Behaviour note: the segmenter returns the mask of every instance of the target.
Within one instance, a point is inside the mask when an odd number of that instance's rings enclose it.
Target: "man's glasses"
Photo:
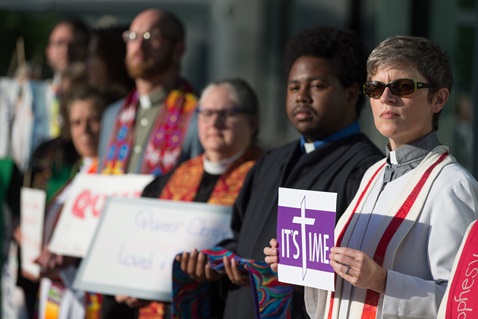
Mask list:
[[[141,38],[146,41],[151,41],[154,39],[158,40],[162,40],[164,38],[174,41],[172,40],[176,40],[172,37],[161,33],[159,30],[147,31],[141,34],[133,31],[127,30],[123,32],[122,37],[125,43],[126,42],[131,42]]]
[[[197,111],[199,120],[206,122],[211,122],[214,117],[216,114],[218,118],[226,121],[231,120],[235,118],[240,114],[246,114],[250,113],[245,110],[237,109],[238,108],[226,110],[217,110],[198,108]]]
[[[364,94],[372,98],[376,99],[380,98],[387,86],[393,94],[399,96],[403,96],[411,94],[418,89],[427,88],[433,88],[435,85],[428,83],[417,82],[411,79],[398,79],[393,81],[392,81],[387,84],[382,82],[376,81],[370,81],[366,82],[363,86],[363,90]]]

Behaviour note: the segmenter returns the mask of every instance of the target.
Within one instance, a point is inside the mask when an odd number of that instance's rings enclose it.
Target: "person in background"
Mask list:
[[[185,30],[183,24],[173,13],[155,9],[147,9],[136,16],[132,22],[129,29],[123,33],[123,38],[126,43],[127,52],[125,61],[128,73],[135,81],[135,87],[125,99],[119,101],[107,109],[103,117],[103,129],[100,141],[100,172],[110,174],[133,173],[146,173],[160,175],[168,171],[178,163],[197,155],[202,151],[197,135],[197,126],[195,114],[196,100],[192,87],[186,80],[180,77],[180,64],[185,48]]]
[[[62,75],[74,62],[84,62],[86,58],[87,49],[89,37],[89,30],[86,24],[82,21],[78,19],[65,19],[56,24],[52,30],[49,37],[49,41],[45,51],[47,62],[53,73],[53,78],[50,89],[47,93],[47,106],[49,115],[50,131],[50,137],[53,138],[59,135],[62,120],[58,100],[58,91],[62,79]]]
[[[48,198],[45,218],[43,250],[41,254],[37,259],[37,263],[41,266],[42,272],[41,284],[55,292],[61,297],[58,305],[62,314],[72,314],[67,318],[84,318],[85,312],[84,299],[84,292],[72,290],[64,286],[59,278],[58,273],[61,269],[78,263],[78,259],[54,254],[48,251],[48,244],[54,231],[55,226],[64,203],[68,197],[71,182],[77,174],[96,173],[98,162],[98,146],[101,123],[101,115],[104,109],[112,100],[94,88],[84,85],[73,90],[67,104],[67,111],[68,125],[72,144],[79,157],[75,164],[71,168],[68,176],[64,175],[61,181],[61,186],[52,194]],[[67,298],[66,294],[76,295],[76,298]],[[73,300],[65,305],[64,300]],[[54,302],[48,299],[47,303]]]
[[[31,162],[25,176],[25,186],[34,188],[47,190],[47,201],[63,184],[64,176],[69,176],[73,166],[76,164],[80,157],[73,144],[71,137],[71,129],[68,120],[62,123],[61,132],[59,136],[41,144],[33,151]],[[68,101],[71,99],[73,92],[87,85],[87,75],[84,63],[77,62],[72,64],[62,72],[62,80],[59,86],[58,97],[60,105],[60,111],[63,117],[68,119]],[[61,180],[55,188],[55,176],[60,176]]]
[[[478,181],[451,156],[448,147],[440,144],[437,135],[439,117],[449,97],[453,84],[452,73],[448,56],[436,43],[426,38],[398,35],[387,38],[372,51],[367,62],[368,78],[363,87],[364,93],[369,96],[376,128],[383,135],[388,138],[387,157],[374,165],[366,172],[356,196],[336,227],[336,247],[331,248],[330,263],[336,274],[335,293],[307,287],[305,298],[309,315],[314,318],[437,318],[437,313],[449,280],[453,263],[467,228],[478,216]],[[277,244],[266,250],[266,261],[277,267]]]
[[[13,158],[20,169],[24,173],[31,159],[32,152],[42,143],[51,139],[58,137],[61,133],[63,122],[59,99],[60,89],[63,74],[76,62],[85,62],[89,31],[87,26],[79,19],[65,19],[56,24],[49,36],[49,42],[45,49],[46,58],[53,74],[53,79],[32,82],[27,86],[23,86],[17,97],[17,105],[12,124],[11,141]]]
[[[50,67],[53,74],[53,82],[59,84],[63,72],[74,62],[84,62],[86,58],[89,36],[89,31],[88,27],[82,20],[72,18],[74,19],[66,19],[62,20],[55,25],[50,33],[47,47],[45,49],[45,54],[47,59],[47,63]]]
[[[288,73],[286,109],[290,121],[301,135],[300,139],[268,152],[251,170],[234,205],[231,227],[235,237],[218,244],[245,259],[263,260],[263,249],[276,234],[278,193],[278,188],[283,187],[333,192],[337,192],[337,216],[341,215],[355,194],[363,174],[367,168],[383,156],[367,137],[360,132],[358,117],[364,101],[360,85],[365,81],[366,75],[365,66],[366,56],[362,42],[352,33],[332,28],[317,27],[301,31],[288,42],[285,54],[285,65]],[[255,318],[252,292],[249,287],[249,276],[239,271],[236,262],[225,258],[224,265],[227,275],[233,284],[227,295],[224,318]],[[199,280],[210,280],[218,275],[211,272],[203,259],[199,257],[182,269]],[[301,288],[297,287],[292,300],[292,318],[307,318]]]
[[[45,190],[47,195],[47,201],[48,203],[70,177],[80,157],[71,140],[69,121],[63,121],[60,130],[60,135],[42,143],[33,151],[30,162],[24,176],[23,186],[38,189]],[[83,63],[77,62],[71,65],[62,72],[62,80],[58,89],[58,98],[59,108],[62,118],[68,118],[67,105],[67,100],[71,97],[71,93],[74,88],[86,85],[86,72]],[[22,288],[25,295],[26,305],[31,318],[33,315],[39,288],[37,280],[28,275],[21,272],[21,260],[19,260],[19,271],[17,279],[18,286]],[[18,256],[21,256],[21,245],[20,243]],[[18,226],[15,233],[20,233]]]
[[[93,29],[91,34],[86,62],[88,79],[89,84],[97,88],[106,94],[110,95],[112,100],[115,101],[125,97],[134,87],[134,82],[129,76],[125,65],[126,49],[126,45],[122,37],[123,32],[127,30],[127,27],[116,26]]]
[[[123,33],[123,38],[126,43],[126,56],[125,61],[129,76],[135,81],[135,88],[123,99],[108,107],[102,119],[102,129],[99,148],[100,161],[99,172],[106,174],[138,173],[160,175],[166,173],[180,163],[203,152],[197,134],[196,98],[192,86],[180,76],[181,61],[185,50],[185,29],[183,23],[173,13],[157,9],[148,9],[139,13],[133,20],[128,30]],[[102,300],[101,315],[102,319],[117,318],[135,318],[135,311],[124,304],[118,304],[113,297],[104,295]]]
[[[164,175],[158,177],[145,188],[142,196],[147,197],[183,201],[206,202],[211,204],[232,206],[241,188],[247,173],[262,153],[256,145],[259,126],[259,102],[255,92],[246,82],[240,79],[234,78],[214,81],[204,89],[199,101],[198,120],[199,138],[204,149],[204,153],[183,163],[178,167]],[[213,286],[210,291],[211,295],[215,296],[211,311],[211,318],[222,318],[224,299],[220,295],[218,286]],[[132,307],[141,305],[141,301],[134,298],[123,296],[116,296],[117,301],[123,302]],[[155,308],[162,308],[164,313],[163,318],[171,318],[169,303],[155,303]],[[197,258],[196,251],[190,258]],[[145,311],[140,308],[140,312]]]

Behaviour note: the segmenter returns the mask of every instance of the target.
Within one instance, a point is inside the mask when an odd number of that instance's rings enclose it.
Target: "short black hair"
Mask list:
[[[304,29],[291,38],[288,42],[286,46],[283,63],[288,75],[292,66],[297,59],[304,56],[323,58],[330,60],[334,66],[335,72],[339,80],[343,87],[347,87],[355,83],[361,88],[366,79],[366,70],[367,52],[363,43],[352,31],[342,30],[330,27],[319,26],[311,28]],[[366,98],[361,93],[356,106],[358,116]]]

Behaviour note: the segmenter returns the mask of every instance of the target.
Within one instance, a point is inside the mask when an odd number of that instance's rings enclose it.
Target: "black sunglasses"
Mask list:
[[[414,92],[418,89],[427,88],[433,88],[435,85],[428,83],[417,82],[411,79],[398,79],[393,81],[392,81],[387,84],[382,82],[376,81],[370,81],[366,82],[363,86],[363,90],[364,94],[372,98],[376,99],[380,98],[387,86],[393,94],[399,96],[403,96],[408,95]]]

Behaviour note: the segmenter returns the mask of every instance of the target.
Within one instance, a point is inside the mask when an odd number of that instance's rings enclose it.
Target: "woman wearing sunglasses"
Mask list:
[[[449,61],[445,52],[429,39],[406,36],[395,36],[385,40],[374,49],[367,62],[368,79],[363,88],[365,94],[369,96],[376,127],[390,141],[387,145],[387,157],[374,165],[365,174],[355,198],[339,221],[336,228],[336,247],[332,248],[329,258],[336,275],[335,293],[306,287],[306,302],[309,315],[313,318],[435,318],[449,279],[454,259],[468,225],[477,218],[478,202],[478,183],[451,155],[448,147],[440,144],[436,134],[439,116],[449,97],[453,82]],[[276,268],[277,256],[275,247],[265,248],[266,260]]]

